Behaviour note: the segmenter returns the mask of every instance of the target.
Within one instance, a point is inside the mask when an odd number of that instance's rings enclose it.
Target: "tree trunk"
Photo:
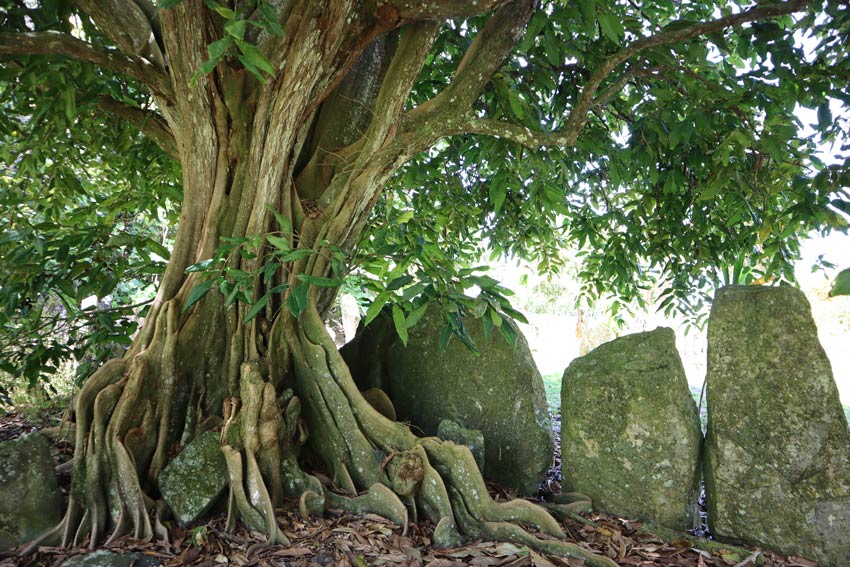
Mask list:
[[[184,444],[205,430],[218,429],[230,477],[229,523],[239,520],[278,543],[287,543],[273,512],[283,496],[299,498],[302,515],[330,509],[378,512],[406,527],[408,521],[426,517],[435,523],[434,543],[453,546],[468,538],[496,538],[516,541],[548,552],[583,558],[591,565],[614,565],[573,545],[530,535],[520,524],[562,539],[565,533],[545,510],[522,500],[499,505],[491,500],[471,454],[467,448],[433,438],[418,439],[405,425],[385,419],[362,398],[323,323],[334,291],[310,285],[307,277],[328,277],[333,253],[352,249],[387,178],[407,159],[433,142],[424,128],[407,134],[403,151],[396,146],[397,121],[409,91],[440,28],[430,20],[407,25],[400,35],[384,32],[376,22],[350,24],[352,14],[308,14],[285,31],[287,70],[263,85],[243,70],[220,64],[211,75],[189,81],[202,62],[210,37],[195,32],[210,27],[202,6],[190,1],[162,13],[162,25],[175,99],[158,101],[171,124],[183,169],[184,202],[172,256],[145,324],[124,357],[108,362],[87,381],[75,400],[76,439],[72,491],[65,518],[50,535],[66,545],[88,542],[90,547],[129,533],[140,539],[168,536],[160,521],[167,516],[156,485],[160,472]],[[239,302],[227,308],[224,296],[214,289],[188,311],[183,308],[202,275],[186,272],[186,267],[212,257],[222,240],[270,235],[288,238],[292,248],[311,252],[255,280],[252,301],[286,283],[287,292],[273,294],[261,314],[245,323],[250,305]],[[303,434],[305,422],[311,446],[323,460],[342,495],[299,469],[296,447]],[[255,274],[275,258],[268,243],[254,255],[230,254],[226,267]],[[304,291],[307,301],[297,319],[285,306],[288,297]],[[530,2],[509,31],[515,36],[530,11]]]

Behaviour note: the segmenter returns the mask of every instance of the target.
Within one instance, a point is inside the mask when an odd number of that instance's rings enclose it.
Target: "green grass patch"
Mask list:
[[[560,410],[561,403],[560,394],[563,373],[553,373],[542,376],[543,380],[546,397],[549,408],[552,413],[555,413]]]

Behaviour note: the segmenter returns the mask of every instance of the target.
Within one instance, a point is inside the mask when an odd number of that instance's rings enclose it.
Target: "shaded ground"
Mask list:
[[[400,527],[376,515],[354,516],[347,515],[303,520],[296,515],[297,502],[278,510],[278,517],[283,530],[293,544],[289,547],[267,545],[261,534],[240,529],[231,534],[224,531],[224,519],[220,518],[185,529],[173,525],[170,531],[170,542],[142,542],[123,537],[108,548],[116,552],[137,551],[160,561],[167,567],[186,565],[209,567],[228,565],[268,567],[383,566],[447,567],[464,565],[483,566],[561,566],[580,567],[584,562],[544,556],[509,543],[475,542],[461,548],[434,550],[429,539],[434,527],[425,523],[410,526],[406,532]],[[597,522],[595,527],[568,518],[563,524],[569,540],[609,556],[623,566],[731,567],[737,563],[694,549],[687,540],[665,541],[653,534],[642,531],[640,522],[589,513],[586,518]],[[32,557],[22,558],[15,555],[0,556],[0,566],[34,566],[57,567],[70,557],[88,552],[88,550],[41,547]],[[14,414],[0,417],[0,441],[11,439],[37,428],[24,418]],[[768,567],[813,567],[814,563],[804,560],[782,557],[765,551],[763,564]],[[560,474],[554,467],[541,494],[544,499],[560,489]],[[71,448],[60,442],[52,447],[57,464],[68,460]],[[513,496],[495,484],[490,488],[497,499],[507,499]],[[68,478],[60,476],[60,486],[67,492]],[[735,567],[753,564],[750,560]]]

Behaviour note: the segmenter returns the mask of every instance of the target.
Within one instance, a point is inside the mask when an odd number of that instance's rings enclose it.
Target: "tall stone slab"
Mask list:
[[[711,311],[708,332],[708,424],[705,457],[705,477],[710,530],[716,538],[769,548],[818,561],[822,567],[845,567],[850,565],[850,437],[829,362],[819,342],[809,304],[801,291],[788,287],[734,286],[718,290]]]
[[[675,335],[670,328],[660,328],[653,331],[627,335],[604,344],[584,356],[574,360],[565,371],[562,384],[562,474],[566,490],[584,493],[592,498],[594,509],[611,514],[651,521],[678,530],[691,528],[695,519],[700,475],[699,461],[702,439],[697,409],[689,390],[683,367],[675,345]]]
[[[382,316],[375,320],[341,351],[360,388],[380,388],[390,396],[400,420],[411,422],[414,432],[426,435],[438,435],[438,425],[444,420],[451,420],[463,428],[480,431],[484,438],[484,473],[486,477],[527,494],[534,494],[551,464],[554,451],[551,422],[542,381],[525,338],[519,332],[516,346],[509,344],[497,330],[485,341],[481,322],[468,320],[467,327],[480,352],[472,352],[458,340],[452,339],[444,352],[440,348],[440,337],[443,321],[440,310],[432,306],[410,331],[407,347],[396,336],[391,319]]]

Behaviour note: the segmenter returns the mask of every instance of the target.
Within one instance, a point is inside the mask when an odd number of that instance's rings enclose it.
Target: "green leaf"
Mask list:
[[[502,333],[502,334],[509,343],[510,344],[515,346],[517,339],[517,334],[513,326],[509,323],[505,323],[499,327]]]
[[[402,293],[400,300],[403,301],[407,301],[413,298],[419,294],[429,285],[421,281],[417,283],[405,289]]]
[[[243,41],[237,41],[237,45],[241,53],[239,58],[247,70],[253,74],[260,80],[265,82],[266,78],[264,77],[263,72],[273,76],[275,72],[274,68],[262,52],[253,44]]]
[[[185,305],[184,304],[183,312],[185,312],[202,298],[211,288],[215,281],[216,280],[211,278],[203,282],[201,282],[195,285],[190,292]]]
[[[279,263],[274,261],[270,261],[264,265],[262,270],[263,278],[263,283],[268,283],[280,267]]]
[[[242,40],[244,37],[247,25],[247,22],[244,20],[232,20],[225,25],[224,29],[227,34],[238,40]]]
[[[308,257],[312,255],[313,251],[308,249],[297,249],[289,252],[280,256],[280,262],[285,263],[297,261]]]
[[[258,0],[258,7],[260,14],[260,20],[262,23],[264,28],[272,34],[278,37],[282,37],[284,34],[283,30],[278,20],[278,13],[268,0]]]
[[[496,214],[500,211],[506,197],[506,187],[503,183],[497,182],[491,182],[488,187],[489,196]]]
[[[292,226],[290,220],[284,216],[279,212],[275,210],[272,207],[268,206],[267,207],[273,214],[275,218],[281,233],[288,235],[292,233]]]
[[[185,270],[186,273],[204,272],[210,269],[214,262],[214,259],[207,259],[195,264],[188,266]]]
[[[149,238],[145,240],[146,246],[163,259],[167,261],[170,257],[170,251],[164,246],[158,242]]]
[[[382,292],[372,302],[367,310],[364,322],[364,326],[368,325],[372,321],[378,316],[389,298],[389,292]]]
[[[493,323],[490,317],[482,317],[481,320],[482,321],[484,338],[485,342],[489,340],[492,333]]]
[[[236,17],[235,11],[213,0],[206,0],[205,2],[206,6],[218,14],[225,19],[230,20]]]
[[[230,47],[234,44],[233,38],[229,36],[226,36],[207,45],[207,51],[209,60],[218,63]]]
[[[841,295],[850,295],[850,267],[841,271],[836,278],[832,288],[829,293],[830,298]]]
[[[76,106],[76,94],[74,89],[67,89],[63,92],[64,108],[66,117],[69,123],[73,123],[77,113]]]
[[[827,100],[819,105],[817,110],[818,124],[818,128],[822,130],[832,125],[833,121],[832,113],[830,109],[829,100]]]
[[[393,305],[392,310],[392,318],[396,331],[404,346],[407,346],[408,336],[407,326],[403,310],[397,305]]]
[[[404,275],[394,279],[388,284],[387,289],[389,291],[393,291],[399,289],[413,281],[413,276],[409,275]]]
[[[286,238],[269,234],[266,237],[267,241],[280,251],[287,252],[291,250],[291,246],[289,238]]]
[[[245,316],[244,323],[248,323],[258,315],[264,308],[268,302],[271,296],[271,293],[267,293],[260,298],[257,302],[253,304],[246,314]]]
[[[439,347],[441,352],[445,352],[449,343],[451,339],[454,334],[452,327],[449,323],[445,323],[442,327],[440,336]]]
[[[427,310],[430,304],[426,302],[420,306],[409,313],[406,319],[406,324],[407,328],[413,327],[420,320]]]
[[[290,290],[290,291],[285,302],[287,309],[297,320],[306,308],[308,300],[308,295],[309,287],[306,285],[300,285]]]
[[[597,18],[604,35],[615,44],[619,44],[625,33],[625,30],[616,15],[603,11],[598,11]]]

